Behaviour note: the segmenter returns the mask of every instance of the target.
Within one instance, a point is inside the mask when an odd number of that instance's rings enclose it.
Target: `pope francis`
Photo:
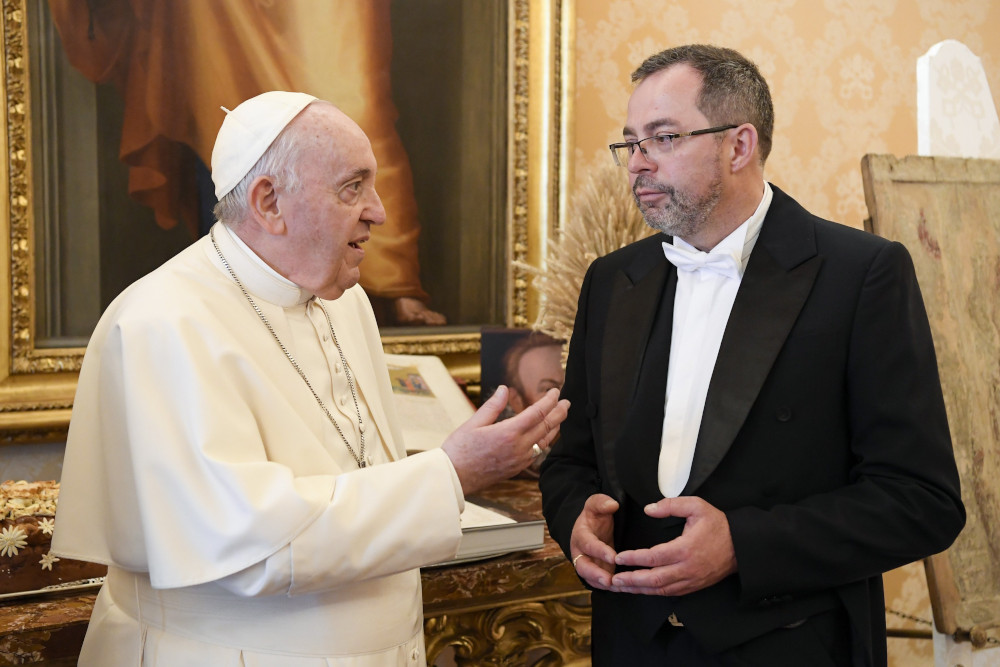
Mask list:
[[[508,399],[503,387],[438,449],[406,458],[375,320],[365,294],[357,284],[371,226],[386,220],[375,186],[376,164],[368,139],[356,124],[332,105],[301,93],[269,92],[228,110],[212,151],[212,175],[219,201],[211,233],[123,292],[105,312],[92,337],[83,362],[67,444],[53,553],[108,564],[110,573],[97,599],[79,664],[106,667],[122,665],[381,666],[424,664],[419,566],[453,557],[458,547],[463,495],[519,472],[553,441],[568,407],[553,390],[514,419],[493,423]]]

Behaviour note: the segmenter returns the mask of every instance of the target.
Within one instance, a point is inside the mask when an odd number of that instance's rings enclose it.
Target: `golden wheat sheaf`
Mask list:
[[[532,283],[540,295],[540,311],[533,328],[560,340],[569,341],[576,314],[579,294],[586,271],[594,260],[653,233],[643,220],[629,188],[624,170],[608,167],[593,172],[585,179],[572,199],[562,229],[556,237],[550,241],[544,268],[521,265],[532,277]]]

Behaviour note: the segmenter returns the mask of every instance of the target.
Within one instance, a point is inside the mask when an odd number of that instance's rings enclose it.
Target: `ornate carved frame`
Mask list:
[[[32,210],[30,101],[28,44],[25,5],[32,0],[3,0],[3,91],[6,105],[0,121],[6,160],[0,160],[0,185],[6,205],[0,212],[0,231],[7,242],[0,242],[0,413],[0,442],[61,439],[68,425],[83,348],[36,348],[35,334],[34,223]],[[566,168],[567,100],[571,46],[572,0],[539,3],[528,0],[509,0],[508,43],[508,181],[507,248],[508,284],[507,325],[528,326],[537,311],[537,298],[531,291],[526,274],[516,263],[542,264],[547,236],[557,228],[568,174]],[[479,334],[441,334],[384,337],[385,349],[397,353],[425,353],[442,355],[455,373],[474,382],[478,380]]]

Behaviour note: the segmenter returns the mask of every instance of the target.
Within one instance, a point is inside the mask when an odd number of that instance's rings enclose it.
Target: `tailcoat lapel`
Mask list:
[[[670,309],[672,313],[672,296],[676,283],[676,271],[666,260],[662,253],[650,251],[614,275],[602,347],[601,379],[600,386],[602,411],[601,430],[602,454],[607,464],[612,488],[618,498],[622,498],[622,486],[616,461],[616,450],[624,447],[631,452],[634,443],[619,443],[626,429],[626,420],[633,418],[639,378],[647,352],[651,346],[649,340],[652,327],[666,289],[670,294]],[[659,249],[659,244],[651,244],[651,248]],[[653,343],[654,350],[662,347]],[[669,338],[665,346],[669,351]]]
[[[786,195],[773,186],[774,197],[738,291],[723,338],[710,384],[689,480],[681,495],[694,494],[724,457],[739,432],[811,290],[822,262],[817,253],[813,225],[793,214],[801,209]]]

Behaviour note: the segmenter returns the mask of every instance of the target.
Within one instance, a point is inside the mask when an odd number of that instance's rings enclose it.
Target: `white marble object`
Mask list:
[[[955,40],[945,40],[934,45],[917,62],[917,91],[918,155],[1000,159],[1000,123],[996,108],[980,58],[962,43]]]

